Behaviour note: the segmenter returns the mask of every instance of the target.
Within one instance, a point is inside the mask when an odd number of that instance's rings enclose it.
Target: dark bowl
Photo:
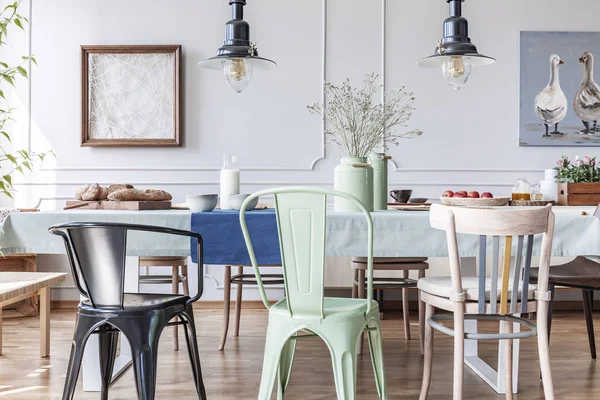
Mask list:
[[[407,203],[409,200],[412,194],[412,190],[394,190],[390,191],[390,196],[398,203]]]

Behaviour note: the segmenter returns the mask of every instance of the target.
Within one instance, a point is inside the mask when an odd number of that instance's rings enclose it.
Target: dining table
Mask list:
[[[186,210],[120,211],[75,209],[9,214],[2,222],[0,228],[0,250],[4,254],[65,254],[64,242],[58,237],[47,232],[51,225],[76,222],[110,222],[152,225],[200,232],[204,237],[204,263],[208,265],[248,265],[249,261],[239,225],[239,214],[234,211],[216,211],[205,213],[192,213]],[[371,212],[374,228],[374,255],[378,257],[447,257],[446,233],[430,227],[428,211],[410,211],[388,210]],[[600,219],[593,216],[594,207],[553,207],[556,218],[552,256],[600,255]],[[361,213],[327,211],[325,256],[339,257],[366,256],[366,221]],[[127,240],[128,259],[143,256],[190,256],[195,259],[189,239],[175,236],[157,240],[155,234],[132,232]],[[279,251],[274,209],[248,211],[247,216],[255,221],[249,235],[258,241],[259,263],[272,264]],[[499,393],[503,392],[503,368],[494,369],[477,356],[477,342],[466,340],[465,363]],[[83,390],[88,391],[100,391],[100,376],[97,338],[93,334],[88,341],[83,362]],[[478,253],[479,237],[460,234],[458,241],[464,275],[476,275],[475,258]],[[131,363],[131,355],[126,340],[122,340],[121,352],[115,363],[114,378],[118,377]],[[126,274],[125,291],[137,292],[137,263],[129,262],[127,266],[132,272]],[[533,254],[539,256],[541,237],[535,237]],[[518,342],[515,347],[514,374],[518,377]],[[477,325],[470,324],[465,330],[475,332]],[[499,356],[499,363],[505,358]]]

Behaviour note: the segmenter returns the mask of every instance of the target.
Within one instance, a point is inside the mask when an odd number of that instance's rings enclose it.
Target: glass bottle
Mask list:
[[[224,163],[223,167],[220,172],[220,208],[223,210],[234,208],[229,203],[229,196],[232,194],[239,194],[240,188],[240,172],[236,163],[238,158],[234,155],[225,154],[223,157]]]

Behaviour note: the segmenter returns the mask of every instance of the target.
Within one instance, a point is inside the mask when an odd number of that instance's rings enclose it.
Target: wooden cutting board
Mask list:
[[[104,210],[161,210],[171,209],[171,201],[112,201],[108,200],[100,201],[67,200],[65,209],[72,209],[79,210],[83,209]]]

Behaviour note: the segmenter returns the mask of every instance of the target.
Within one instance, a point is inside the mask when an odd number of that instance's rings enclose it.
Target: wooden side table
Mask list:
[[[37,258],[35,254],[21,254],[17,255],[0,256],[0,272],[37,272]],[[28,317],[39,316],[39,304],[37,296],[34,296],[12,304],[9,306],[14,309],[22,316]]]

